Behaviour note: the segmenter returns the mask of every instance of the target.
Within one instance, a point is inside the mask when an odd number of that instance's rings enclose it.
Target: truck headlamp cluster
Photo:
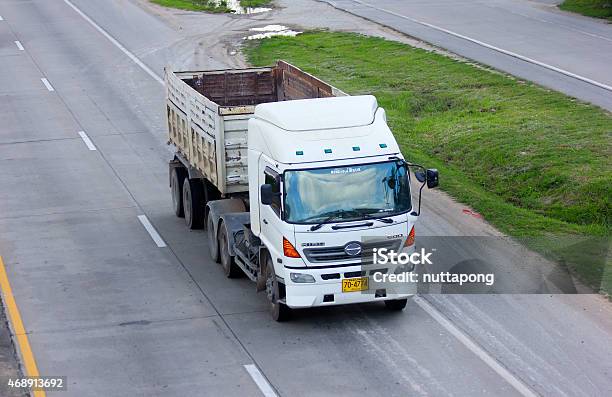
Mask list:
[[[290,277],[292,282],[297,283],[315,283],[315,280],[313,276],[308,274],[298,273],[290,273]]]

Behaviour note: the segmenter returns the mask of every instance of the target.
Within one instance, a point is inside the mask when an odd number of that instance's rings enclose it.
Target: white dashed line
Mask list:
[[[53,87],[46,78],[41,78],[41,80],[45,86],[50,92],[54,91],[54,89]]]
[[[415,23],[447,34],[473,43],[481,46],[524,61],[559,73],[604,89],[612,92],[612,86],[604,84],[599,82],[554,66],[536,60],[495,46],[449,30],[396,12],[369,4],[359,0],[352,0],[352,1],[361,5],[367,7],[381,11]]]
[[[78,131],[78,133],[90,151],[95,151],[97,150],[95,146],[91,140],[84,131]]]
[[[256,384],[262,393],[266,397],[279,397],[274,390],[256,366],[252,364],[243,365]]]
[[[14,42],[17,47],[20,51],[24,51],[24,47],[23,46],[20,42],[21,41],[16,41]]]
[[[0,21],[3,21],[4,20],[2,16],[0,16]]]
[[[427,313],[467,348],[478,357],[487,365],[513,387],[519,393],[525,397],[537,397],[537,394],[531,390],[528,386],[503,366],[494,358],[476,343],[467,335],[456,326],[433,306],[423,298],[415,296],[414,300],[417,305]]]
[[[162,248],[167,246],[166,245],[166,244],[162,238],[158,233],[154,227],[150,222],[146,216],[147,215],[139,215],[138,218],[149,234],[158,247]]]
[[[119,49],[155,80],[162,85],[165,85],[164,80],[161,78],[137,57],[114,38],[104,29],[95,22],[71,2],[68,0],[64,0],[64,2],[80,15],[84,19],[104,36],[114,45]]]

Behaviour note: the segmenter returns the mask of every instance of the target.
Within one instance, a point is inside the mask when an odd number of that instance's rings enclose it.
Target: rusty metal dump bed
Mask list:
[[[247,124],[257,104],[270,102],[346,95],[345,93],[290,64],[279,60],[274,67],[228,70],[171,72],[167,67],[165,75],[167,91],[167,109],[169,142],[175,146],[178,153],[184,159],[205,178],[215,185],[222,194],[229,195],[248,191],[247,158]]]

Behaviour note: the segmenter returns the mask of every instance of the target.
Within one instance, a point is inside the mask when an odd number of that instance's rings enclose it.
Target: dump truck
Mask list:
[[[210,258],[219,263],[228,278],[247,277],[254,282],[256,291],[265,291],[273,318],[278,321],[287,320],[293,309],[383,300],[389,309],[402,311],[411,293],[369,289],[369,278],[374,270],[384,272],[398,270],[373,268],[372,253],[381,248],[406,252],[414,249],[415,225],[420,214],[421,193],[425,185],[432,188],[438,185],[438,171],[406,162],[387,123],[385,111],[371,95],[352,96],[284,61],[278,61],[273,67],[204,71],[165,71],[169,144],[173,146],[175,156],[169,163],[169,183],[174,211],[190,229],[206,228]],[[412,198],[411,185],[418,189],[418,204]]]

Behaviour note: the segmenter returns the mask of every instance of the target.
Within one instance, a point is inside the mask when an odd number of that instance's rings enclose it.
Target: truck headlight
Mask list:
[[[315,280],[313,276],[309,274],[297,273],[290,273],[290,279],[295,283],[315,283]]]

